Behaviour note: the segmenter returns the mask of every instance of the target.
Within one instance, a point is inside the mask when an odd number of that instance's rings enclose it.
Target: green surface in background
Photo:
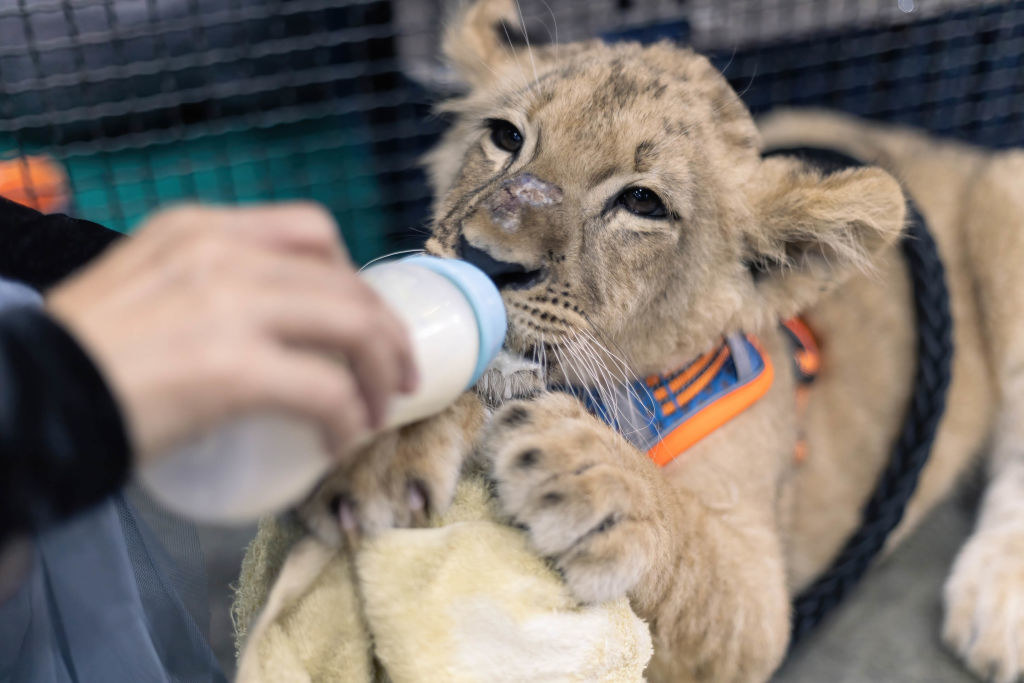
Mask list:
[[[35,145],[25,152],[50,154],[64,163],[71,179],[74,214],[122,232],[130,232],[148,212],[161,205],[188,200],[224,203],[295,199],[310,199],[324,204],[335,214],[355,261],[362,263],[383,252],[385,224],[380,195],[372,170],[372,157],[365,130],[347,117],[332,117],[267,128],[208,133],[190,131],[176,139],[144,146],[84,154],[76,152],[74,147],[52,149]],[[0,139],[0,157],[11,157],[16,146]]]

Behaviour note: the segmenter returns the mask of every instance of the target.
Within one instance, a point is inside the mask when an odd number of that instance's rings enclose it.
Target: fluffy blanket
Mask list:
[[[354,556],[328,548],[292,521],[265,519],[245,558],[233,610],[239,656],[238,680],[245,683],[292,681],[496,682],[505,681],[640,681],[653,649],[647,626],[633,613],[625,599],[598,606],[581,606],[569,594],[557,574],[528,548],[524,534],[497,521],[485,483],[473,477],[461,483],[452,508],[428,529],[395,529],[364,543]]]

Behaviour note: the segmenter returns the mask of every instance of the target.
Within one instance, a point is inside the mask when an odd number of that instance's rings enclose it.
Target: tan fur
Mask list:
[[[467,393],[449,408],[433,418],[384,434],[363,450],[348,467],[334,471],[297,510],[299,518],[322,540],[333,546],[357,542],[360,536],[393,527],[424,526],[431,510],[446,510],[452,501],[462,464],[470,454],[474,437],[483,425],[484,411],[482,403],[474,394]],[[343,507],[354,524],[354,528],[344,529],[339,518]]]
[[[735,94],[705,58],[673,45],[581,44],[516,51],[503,46],[492,20],[515,18],[508,0],[485,0],[465,9],[448,33],[445,50],[472,89],[444,106],[455,122],[427,163],[437,195],[431,253],[457,257],[463,243],[541,274],[534,286],[503,291],[509,314],[508,352],[546,355],[548,384],[588,384],[674,369],[717,344],[724,333],[741,330],[759,335],[778,372],[768,396],[661,470],[567,395],[549,394],[504,406],[480,433],[481,419],[438,418],[415,444],[385,436],[375,453],[416,452],[421,480],[450,482],[452,469],[471,441],[491,471],[501,506],[512,522],[525,526],[537,551],[553,560],[579,599],[593,602],[626,594],[652,628],[656,651],[647,675],[654,681],[763,681],[774,671],[787,649],[790,597],[825,568],[857,524],[905,413],[915,367],[915,332],[909,277],[896,243],[904,224],[904,188],[926,218],[945,260],[956,326],[953,382],[935,448],[894,544],[948,491],[990,437],[995,442],[994,480],[977,533],[959,559],[946,591],[945,637],[975,671],[1009,681],[1024,671],[1024,511],[1019,502],[1024,486],[1024,270],[1024,193],[1019,186],[1024,160],[1019,152],[991,157],[971,148],[833,115],[791,112],[762,121],[759,132]],[[802,425],[798,425],[787,348],[777,321],[795,313],[804,314],[820,338],[825,361]],[[835,148],[877,165],[824,176],[793,158],[760,159],[761,135],[769,146],[815,144]],[[629,186],[649,187],[664,200],[670,215],[658,220],[635,216],[613,202]],[[486,121],[505,119],[522,131],[523,147],[513,156],[490,141]],[[792,458],[798,426],[808,436],[810,459],[798,467]]]

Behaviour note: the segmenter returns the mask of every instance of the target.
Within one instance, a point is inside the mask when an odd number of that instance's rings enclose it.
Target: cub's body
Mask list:
[[[995,156],[961,144],[940,141],[909,130],[888,128],[827,113],[786,111],[759,122],[766,147],[817,146],[845,151],[868,163],[877,163],[896,175],[924,218],[944,260],[954,322],[954,366],[947,407],[932,454],[902,523],[889,543],[899,540],[951,487],[986,444],[997,412],[998,389],[993,377],[991,338],[979,296],[1013,297],[1012,289],[980,292],[977,279],[1001,259],[1008,269],[1004,276],[1013,278],[1011,264],[1024,258],[1020,250],[1000,256],[990,248],[1024,228],[1024,188],[1012,180],[1024,157],[1017,152]],[[791,522],[792,541],[789,567],[794,587],[800,587],[820,572],[860,521],[861,509],[889,455],[908,408],[916,361],[916,325],[906,264],[900,249],[894,246],[877,256],[873,272],[855,276],[804,314],[827,350],[827,369],[812,387],[806,415],[808,452],[830,454],[808,459],[795,469]],[[994,192],[1004,195],[986,207]]]
[[[586,43],[530,49],[509,46],[504,29],[518,18],[510,1],[486,0],[465,8],[449,30],[445,50],[470,90],[446,105],[454,124],[427,162],[437,196],[430,253],[476,260],[500,284],[509,313],[508,353],[539,362],[539,374],[513,364],[511,388],[587,385],[605,393],[633,378],[678,369],[738,330],[756,335],[775,366],[775,383],[763,398],[661,469],[562,391],[500,405],[470,395],[439,417],[382,438],[351,470],[327,481],[303,512],[315,529],[337,541],[337,505],[347,506],[362,532],[418,522],[426,509],[448,506],[460,465],[474,453],[491,475],[502,510],[561,571],[570,589],[584,602],[626,595],[651,626],[656,652],[647,675],[654,681],[766,681],[784,656],[789,638],[791,596],[824,569],[857,525],[906,412],[915,370],[915,326],[909,279],[898,244],[906,219],[904,188],[923,214],[945,261],[955,323],[956,352],[948,405],[931,458],[896,539],[917,523],[991,440],[993,480],[978,530],[959,559],[947,587],[945,636],[974,669],[1012,681],[1024,668],[1024,611],[1010,608],[1024,592],[1024,277],[1024,155],[996,155],[825,114],[783,114],[764,121],[759,131],[726,80],[702,57],[677,46]],[[804,413],[798,411],[788,343],[777,323],[799,312],[821,341],[823,364]],[[827,174],[790,156],[761,160],[762,147],[815,145],[850,153],[869,166]],[[806,437],[808,457],[799,463],[793,459],[798,433]]]

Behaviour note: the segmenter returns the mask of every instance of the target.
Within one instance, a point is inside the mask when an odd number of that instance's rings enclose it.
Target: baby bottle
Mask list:
[[[283,509],[301,500],[332,465],[319,428],[293,415],[267,413],[241,416],[143,468],[137,475],[148,492],[164,506],[193,520],[220,523],[242,523]],[[360,273],[405,324],[412,341],[420,381],[415,393],[393,397],[385,422],[386,428],[401,426],[440,412],[473,386],[502,346],[506,330],[505,310],[498,289],[484,273],[468,262],[425,256],[416,256],[369,267]]]

